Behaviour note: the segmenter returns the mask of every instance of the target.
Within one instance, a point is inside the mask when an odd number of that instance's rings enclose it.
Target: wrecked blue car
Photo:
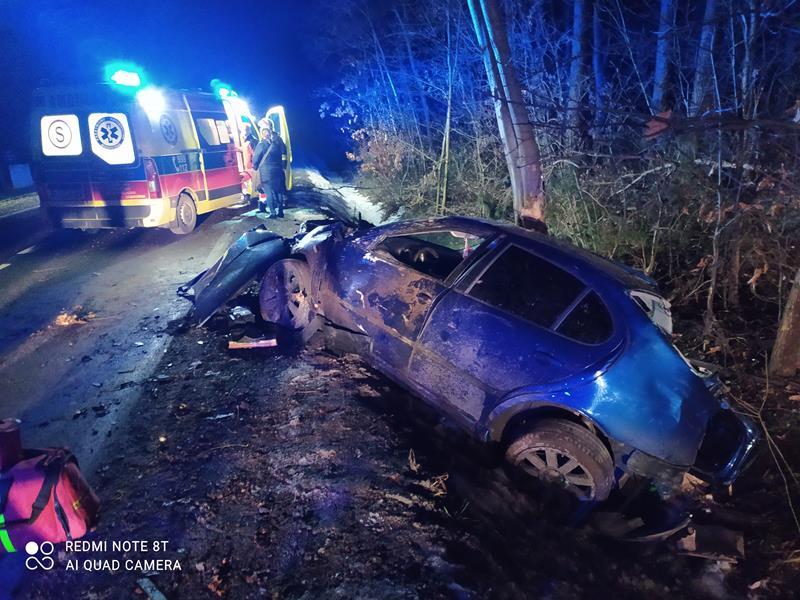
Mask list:
[[[637,272],[547,236],[500,223],[464,217],[449,217],[358,229],[339,222],[312,223],[305,234],[279,245],[258,260],[261,271],[260,306],[263,319],[307,336],[324,326],[346,336],[350,344],[374,367],[425,400],[481,440],[502,445],[508,461],[531,476],[562,486],[584,501],[601,501],[631,475],[649,478],[664,492],[674,488],[688,470],[707,480],[724,484],[733,481],[751,456],[758,436],[752,423],[729,407],[716,377],[696,370],[670,342],[671,320],[668,302],[658,295],[653,281]]]

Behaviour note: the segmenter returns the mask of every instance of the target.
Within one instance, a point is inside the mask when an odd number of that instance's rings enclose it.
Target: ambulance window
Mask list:
[[[196,119],[197,130],[201,139],[206,145],[211,146],[220,145],[219,134],[214,120],[207,118]]]
[[[222,144],[227,144],[231,143],[231,141],[227,123],[227,121],[217,120],[216,122],[216,126],[218,133],[219,139]]]

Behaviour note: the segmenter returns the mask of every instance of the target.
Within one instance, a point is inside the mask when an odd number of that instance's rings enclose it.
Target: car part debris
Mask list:
[[[255,277],[266,270],[270,264],[289,255],[289,243],[284,238],[262,226],[244,233],[210,268],[195,277],[177,290],[178,295],[191,301],[194,305],[192,317],[200,325],[204,324],[224,303],[236,294]]]
[[[252,321],[254,318],[254,313],[245,307],[241,306],[235,306],[228,312],[229,318],[233,321]]]
[[[245,349],[268,348],[277,347],[278,344],[276,339],[272,338],[268,339],[255,339],[244,336],[241,340],[235,341],[232,340],[228,342],[228,349]]]
[[[718,526],[692,526],[686,535],[677,541],[678,553],[712,560],[728,562],[737,562],[745,557],[744,548],[744,541],[742,533]]]
[[[235,413],[226,413],[224,414],[220,414],[208,417],[206,417],[206,420],[214,421],[228,418],[233,417]]]

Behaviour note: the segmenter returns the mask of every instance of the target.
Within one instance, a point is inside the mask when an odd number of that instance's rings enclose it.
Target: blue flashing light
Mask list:
[[[123,69],[119,69],[110,76],[111,81],[118,85],[129,87],[140,87],[142,82],[140,76],[137,72],[127,71]]]

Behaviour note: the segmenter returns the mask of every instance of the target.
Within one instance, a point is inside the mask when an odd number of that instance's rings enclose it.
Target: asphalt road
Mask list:
[[[170,335],[166,332],[168,321],[184,316],[190,305],[174,295],[177,287],[213,263],[240,234],[262,222],[245,207],[214,212],[190,235],[178,237],[167,230],[155,229],[78,231],[74,230],[51,231],[37,209],[0,220],[0,396],[0,418],[21,418],[24,447],[58,446],[72,448],[89,477],[115,433],[137,419],[137,403],[142,383],[152,376],[154,368],[169,349]],[[301,220],[313,216],[308,209],[289,209],[286,220],[270,221],[270,227],[282,234],[292,234]]]

